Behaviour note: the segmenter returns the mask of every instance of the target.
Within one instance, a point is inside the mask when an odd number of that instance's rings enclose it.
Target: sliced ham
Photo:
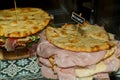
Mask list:
[[[116,54],[116,57],[120,57],[120,41],[118,41],[117,46],[117,50],[115,54]]]
[[[74,68],[68,68],[64,69],[60,68],[57,67],[55,70],[56,74],[57,73],[59,80],[76,80],[77,78],[75,74],[75,72]]]
[[[108,73],[97,73],[99,74],[95,74],[94,77],[95,80],[110,80],[109,75]]]
[[[120,61],[117,57],[116,58],[114,54],[113,56],[112,56],[106,60],[104,60],[104,64],[108,66],[107,67],[105,71],[106,72],[113,72],[118,70],[120,66]]]
[[[104,57],[105,53],[104,52],[106,51],[102,51],[91,53],[81,52],[77,53],[71,52],[70,51],[65,53],[66,52],[60,53],[63,51],[60,51],[55,57],[55,63],[60,67],[66,67],[77,66],[81,66],[82,67],[94,64],[98,62]]]
[[[52,79],[58,79],[59,77],[59,80],[76,80],[77,79],[75,73],[74,68],[70,68],[64,69],[57,67],[56,67],[54,71],[50,68],[41,64],[42,68],[41,69],[41,74],[45,77],[49,79],[49,78]]]
[[[66,50],[64,50],[53,45],[47,41],[45,36],[45,32],[44,31],[41,35],[40,42],[38,45],[37,50],[37,55],[45,58],[49,58],[50,56],[54,56],[55,62],[59,67],[66,67],[77,66],[81,66],[83,67],[89,65],[94,64],[100,61],[105,56],[106,52],[106,50],[104,51],[94,52],[90,53],[84,52],[74,52]]]
[[[41,70],[41,74],[45,77],[49,79],[58,79],[57,74],[54,73],[52,69],[43,65],[42,64]]]
[[[48,67],[52,67],[52,66],[48,59],[40,57],[38,59],[40,63],[41,63]]]
[[[14,38],[8,38],[6,41],[5,45],[4,45],[8,52],[9,51],[14,51],[16,46],[17,45],[15,45],[18,39]]]
[[[61,68],[57,66],[56,67],[54,70],[54,71],[49,67],[42,65],[41,64],[42,68],[42,72],[43,76],[47,77],[48,78],[53,78],[51,79],[55,78],[53,79],[58,78],[55,76],[58,76],[59,80],[77,80],[78,76],[79,78],[79,80],[81,80],[85,79],[90,76],[94,75],[95,78],[101,78],[99,79],[104,78],[102,79],[107,78],[109,79],[108,73],[115,71],[117,71],[119,69],[119,65],[120,61],[116,58],[114,56],[112,57],[111,57],[103,61],[102,61],[98,64],[96,64],[84,67],[79,68],[77,67]],[[78,72],[75,71],[77,70]],[[58,74],[53,74],[56,73]]]
[[[96,64],[95,63],[93,68],[93,65],[88,66],[83,68],[80,68],[76,69],[76,75],[80,77],[84,77],[97,74],[98,73],[104,72],[107,73],[113,72],[118,70],[120,65],[120,63],[119,58],[118,60],[115,56],[114,58],[114,54],[113,56],[105,60],[100,62],[101,63]],[[91,68],[91,66],[92,66],[92,67]],[[82,73],[83,72],[85,73]],[[81,73],[83,74],[80,74]]]

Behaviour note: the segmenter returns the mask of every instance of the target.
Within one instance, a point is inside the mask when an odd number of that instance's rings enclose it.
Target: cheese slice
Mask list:
[[[93,80],[94,77],[93,76],[90,76],[86,77],[78,78],[78,80]]]
[[[99,63],[95,65],[97,66],[93,69],[83,68],[79,68],[75,70],[76,75],[79,77],[85,77],[90,76],[95,74],[106,70],[106,65],[102,62]]]

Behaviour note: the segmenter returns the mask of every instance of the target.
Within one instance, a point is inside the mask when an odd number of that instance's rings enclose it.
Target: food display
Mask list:
[[[48,13],[43,10],[39,8],[36,8],[26,7],[24,8],[16,8],[0,10],[0,50],[0,58],[3,59],[17,59],[21,58],[28,57],[35,54],[36,50],[37,43],[40,37],[39,36],[40,31],[44,29],[48,24],[50,22],[51,18]]]
[[[85,22],[84,24],[66,24],[62,26],[59,28],[53,28],[52,26],[48,26],[44,31],[42,31],[40,40],[37,47],[37,52],[39,64],[41,67],[41,74],[45,77],[49,79],[69,80],[91,80],[96,79],[105,80],[105,79],[109,80],[109,74],[118,70],[120,66],[120,62],[119,58],[120,54],[120,41],[116,40],[115,39],[113,34],[107,32],[104,28],[104,27],[97,25],[92,25],[88,23]]]
[[[112,7],[105,7],[107,6],[99,7],[100,1],[85,1],[73,0],[69,1],[59,0],[57,1],[53,0],[51,1],[47,0],[33,1],[35,0],[27,1],[19,1],[15,0],[9,1],[5,1],[1,1],[0,12],[0,72],[0,80],[58,80],[112,80],[120,80],[120,48],[119,33],[120,29],[119,22],[119,16],[115,14],[117,10],[111,11]],[[102,7],[104,7],[106,11],[110,13],[109,15],[105,15],[101,13]],[[114,3],[106,3],[110,6]],[[99,8],[94,8],[97,6]],[[114,20],[114,15],[116,15]],[[104,13],[104,9],[102,12]],[[100,11],[99,10],[100,7]]]

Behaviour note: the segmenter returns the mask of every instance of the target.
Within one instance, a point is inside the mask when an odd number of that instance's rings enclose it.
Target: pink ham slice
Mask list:
[[[61,49],[53,45],[47,41],[45,36],[45,32],[43,31],[41,35],[40,42],[38,45],[37,50],[37,55],[42,57],[45,58],[49,58],[49,57],[54,55],[55,63],[60,67],[68,67],[77,66],[81,66],[83,67],[89,65],[94,64],[100,61],[105,56],[106,52],[106,50],[104,51],[94,52],[90,53],[84,52],[74,52],[66,50]]]
[[[50,68],[41,64],[42,68],[41,66],[41,74],[45,77],[49,79],[53,79],[66,80],[76,80],[76,76],[74,70],[74,68],[61,69],[61,68],[56,67],[55,71],[54,71]]]
[[[95,80],[110,80],[109,75],[108,73],[99,73],[95,75],[94,76]]]
[[[111,57],[104,61],[104,64],[107,65],[107,70],[106,68],[105,72],[110,72],[117,71],[119,69],[120,65],[120,61],[116,56],[112,57],[114,56]]]
[[[15,43],[16,45],[17,39],[15,38],[8,38],[5,44],[6,45],[4,45],[8,52],[9,51],[14,51],[16,46]]]
[[[118,41],[117,46],[117,50],[115,54],[116,54],[116,57],[120,57],[120,41]]]
[[[75,69],[79,67],[73,67],[65,68],[61,68],[57,66],[54,71],[50,69],[52,68],[45,66],[42,64],[41,66],[44,68],[41,68],[45,70],[41,70],[44,72],[41,74],[44,74],[42,75],[46,77],[47,75],[47,79],[49,76],[49,79],[51,75],[52,77],[55,76],[57,75],[52,73],[55,73],[53,72],[57,73],[58,78],[61,80],[76,80],[77,77],[75,76],[78,74],[75,73]],[[119,69],[120,61],[115,57],[111,57],[107,59],[102,62],[106,65],[106,69],[100,72],[87,75],[88,76],[83,75],[85,76],[80,75],[81,77],[80,78],[89,76],[94,75],[95,78],[104,78],[102,79],[107,78],[109,79],[108,75],[110,72],[117,71]],[[94,70],[96,66],[96,64],[93,65],[95,66],[92,65],[84,67],[85,68],[89,68],[90,70]]]
[[[57,79],[58,77],[56,76],[58,75],[54,73],[51,68],[47,67],[43,65],[42,65],[41,69],[41,73],[45,78],[52,79]]]
[[[52,66],[48,59],[40,57],[38,59],[41,64],[43,64],[48,67],[52,67]]]
[[[68,68],[64,69],[56,67],[55,72],[57,73],[59,80],[77,80],[77,79],[74,68],[70,67],[72,68]]]

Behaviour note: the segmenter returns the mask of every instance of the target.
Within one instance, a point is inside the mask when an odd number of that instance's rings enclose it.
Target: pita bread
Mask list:
[[[114,45],[110,45],[113,43],[108,41],[110,39],[108,39],[109,37],[106,31],[102,28],[101,28],[98,26],[93,25],[93,27],[91,24],[89,29],[87,27],[78,27],[78,29],[76,29],[77,25],[70,24],[66,24],[60,28],[57,28],[47,27],[46,32],[46,37],[48,40],[50,42],[56,46],[67,50],[76,51],[83,51],[90,52],[103,50],[108,49],[112,46]],[[100,28],[95,28],[95,27],[99,27]],[[93,32],[94,30],[96,31],[94,32]],[[90,30],[89,32],[88,29],[89,30]],[[91,32],[90,32],[91,31],[93,31]],[[103,39],[104,38],[106,39]]]

